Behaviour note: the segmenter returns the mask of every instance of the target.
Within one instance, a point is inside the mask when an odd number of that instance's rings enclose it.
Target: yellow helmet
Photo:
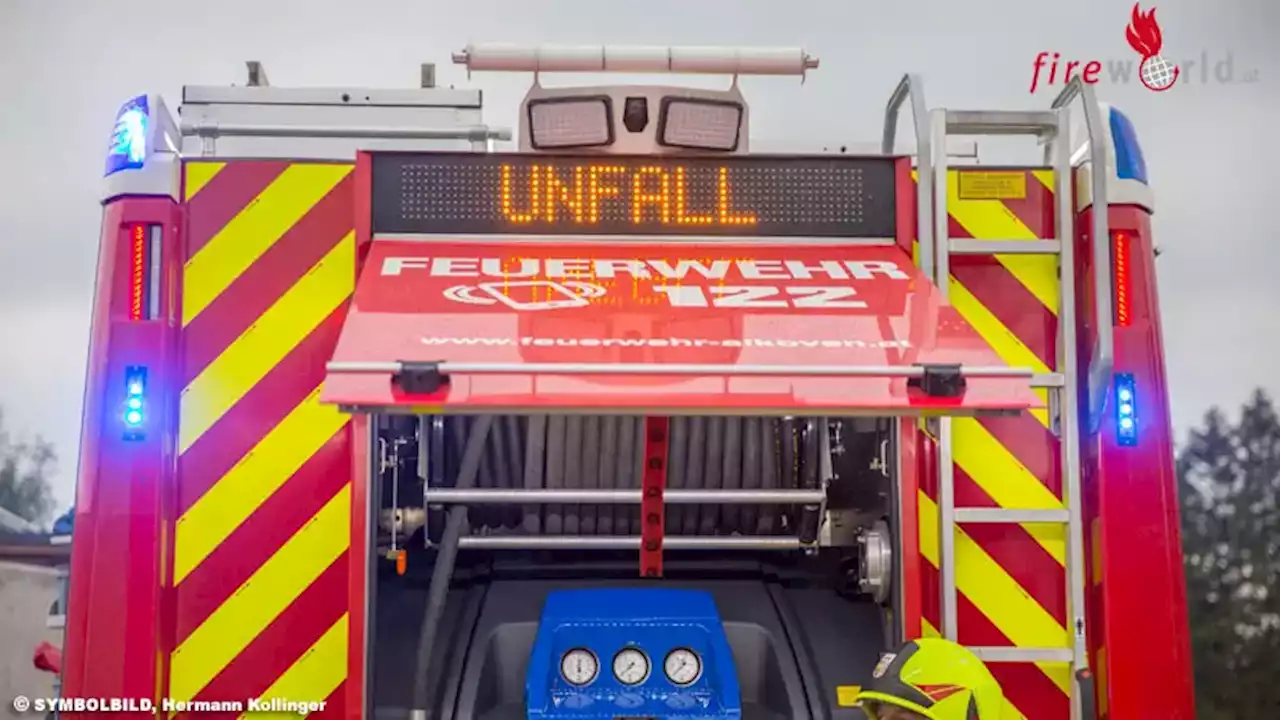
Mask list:
[[[875,669],[871,684],[859,693],[857,700],[871,720],[880,720],[880,708],[886,704],[912,711],[930,720],[1000,720],[1005,702],[1001,687],[984,664],[970,651],[954,642],[937,638],[921,638],[907,643],[896,653],[884,655]]]

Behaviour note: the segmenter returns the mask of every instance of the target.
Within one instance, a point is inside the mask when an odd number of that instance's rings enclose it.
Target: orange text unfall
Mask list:
[[[535,165],[518,169],[505,163],[501,168],[500,206],[503,217],[512,224],[552,223],[595,224],[602,220],[602,205],[617,202],[625,212],[608,212],[608,219],[634,223],[688,226],[748,226],[757,224],[756,214],[732,208],[732,192],[727,168],[720,167],[715,177],[713,197],[691,199],[686,169],[654,166],[628,167],[604,164],[573,167],[566,171],[550,166]]]

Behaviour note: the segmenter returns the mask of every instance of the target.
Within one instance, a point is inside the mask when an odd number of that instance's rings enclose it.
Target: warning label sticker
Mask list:
[[[1022,171],[963,171],[958,173],[958,195],[961,200],[1023,200],[1027,197],[1026,173]]]

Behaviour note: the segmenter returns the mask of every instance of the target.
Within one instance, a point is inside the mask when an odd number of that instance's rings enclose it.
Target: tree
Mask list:
[[[14,438],[4,426],[4,415],[0,412],[0,506],[31,522],[42,524],[48,521],[54,505],[50,479],[56,464],[56,455],[52,445],[38,436],[30,441]]]
[[[1192,431],[1178,458],[1184,548],[1199,717],[1205,720],[1250,720],[1280,716],[1280,682],[1276,681],[1276,668],[1280,668],[1280,418],[1271,399],[1261,389],[1243,406],[1238,423],[1232,424],[1216,407],[1206,414],[1202,427]]]

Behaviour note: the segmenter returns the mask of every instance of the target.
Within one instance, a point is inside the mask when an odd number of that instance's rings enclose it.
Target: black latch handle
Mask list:
[[[920,367],[923,371],[921,377],[913,377],[908,380],[908,387],[915,388],[932,397],[949,398],[959,397],[964,394],[966,387],[966,381],[960,364],[939,364],[917,363],[915,367]]]
[[[437,391],[449,383],[449,376],[441,371],[441,363],[436,361],[427,362],[415,361],[400,361],[400,370],[392,374],[392,381],[404,392],[410,394],[429,394]]]

